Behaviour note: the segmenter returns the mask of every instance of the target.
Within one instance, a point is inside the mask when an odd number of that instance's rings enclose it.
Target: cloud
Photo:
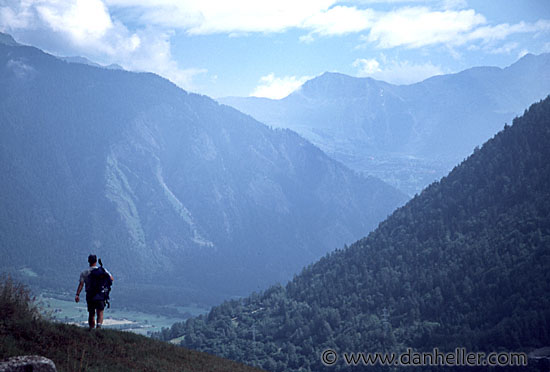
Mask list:
[[[484,16],[472,9],[462,10],[454,10],[434,11],[426,7],[405,7],[384,13],[378,13],[376,20],[361,39],[368,44],[372,44],[381,49],[401,47],[412,49],[443,44],[449,47],[456,47],[477,42],[484,43],[487,51],[504,52],[512,46],[511,41],[504,46],[494,47],[495,43],[504,41],[512,35],[522,33],[531,33],[536,36],[550,32],[550,20],[541,19],[534,23],[522,22],[510,25],[506,23],[495,25],[488,25]]]
[[[455,44],[460,45],[468,42],[480,40],[485,43],[506,40],[511,34],[526,33],[531,33],[538,34],[548,32],[550,32],[550,20],[540,20],[534,23],[521,22],[511,25],[506,23],[493,26],[489,25],[477,28],[471,32],[456,38]]]
[[[136,35],[139,42],[139,47],[121,56],[123,60],[122,66],[130,70],[147,71],[156,73],[167,78],[184,89],[195,90],[194,78],[199,75],[208,73],[206,69],[198,68],[192,68],[182,69],[174,59],[171,53],[170,33],[147,29],[138,32]]]
[[[113,53],[115,49],[125,47],[118,43],[114,45],[108,45],[104,42],[107,38],[112,39],[112,35],[126,29],[121,25],[114,23],[111,18],[108,10],[101,0],[73,0],[67,1],[44,0],[40,1],[7,1],[0,9],[0,29],[16,34],[19,31],[23,30],[28,34],[35,33],[40,37],[51,37],[64,40],[60,43],[67,43],[80,47],[90,47],[94,49],[100,49],[105,53]]]
[[[28,12],[28,8],[21,6],[20,7],[14,6],[13,8],[8,6],[0,6],[0,30],[5,31],[11,28],[25,28],[29,26],[29,21],[33,16]]]
[[[460,48],[470,48],[492,53],[512,53],[518,50],[517,41],[508,39],[514,34],[527,33],[537,36],[550,33],[550,20],[543,19],[533,23],[521,22],[514,24],[490,24],[482,14],[468,8],[465,0],[233,0],[0,0],[0,30],[11,33],[21,42],[33,44],[55,54],[73,55],[79,54],[103,64],[117,63],[130,70],[144,70],[156,72],[188,90],[195,90],[195,80],[208,72],[199,66],[181,67],[171,54],[171,38],[177,31],[193,35],[225,34],[230,35],[249,35],[255,33],[277,33],[295,29],[303,32],[300,41],[312,42],[319,37],[359,34],[364,46],[380,49],[403,48],[408,49],[445,46],[449,52],[459,55]],[[430,64],[418,65],[397,62],[375,66],[376,60],[358,60],[355,67],[361,72],[386,76],[391,70],[396,77],[399,71],[409,70],[419,76],[438,71],[438,67]],[[293,76],[279,77],[267,75],[252,94],[266,96],[280,96],[302,82],[302,78]]]
[[[375,59],[357,59],[352,63],[353,67],[355,67],[359,69],[359,75],[362,76],[368,76],[376,73],[381,71],[379,62]]]
[[[530,52],[526,49],[522,49],[518,54],[518,59],[522,58],[523,57],[529,53]]]
[[[310,32],[322,35],[340,35],[359,32],[368,29],[373,23],[375,16],[375,12],[369,9],[361,10],[354,7],[336,6],[325,11],[319,12],[304,20],[302,27],[313,30]]]
[[[37,3],[35,9],[44,22],[54,31],[67,32],[76,43],[86,43],[91,39],[100,39],[114,26],[109,13],[107,9],[101,0],[77,0],[73,2],[51,2]]]
[[[249,96],[270,98],[273,99],[280,99],[285,97],[302,86],[307,80],[312,78],[309,76],[298,77],[294,76],[276,77],[273,73],[260,77],[260,83]]]
[[[104,64],[117,63],[129,70],[150,71],[165,77],[185,89],[191,90],[195,89],[194,78],[207,72],[204,68],[180,68],[172,56],[170,40],[172,33],[155,27],[144,27],[132,32],[121,22],[112,17],[109,9],[102,0],[42,0],[38,2],[30,1],[11,1],[0,7],[0,29],[13,34],[18,40],[36,45],[52,53],[60,55],[82,55]]]
[[[139,12],[139,17],[142,22],[173,28],[185,30],[190,34],[236,33],[259,32],[281,32],[291,28],[300,27],[312,14],[325,13],[337,0],[280,0],[276,1],[266,0],[200,0],[107,0],[110,6],[120,8],[131,8]]]
[[[510,42],[498,47],[489,49],[488,52],[492,54],[509,54],[513,51],[518,48],[520,44],[516,42]]]
[[[398,85],[415,83],[436,75],[440,75],[444,73],[440,66],[436,66],[429,62],[422,64],[416,64],[405,61],[395,61],[385,62],[383,67],[376,59],[356,59],[352,65],[357,68],[357,75],[361,77],[371,77],[375,79]]]
[[[450,11],[433,11],[425,7],[406,7],[380,15],[368,34],[362,39],[371,43],[376,43],[379,48],[389,48],[400,47],[417,48],[434,44],[451,43],[457,38],[469,32],[477,26],[486,22],[484,17],[473,10]]]

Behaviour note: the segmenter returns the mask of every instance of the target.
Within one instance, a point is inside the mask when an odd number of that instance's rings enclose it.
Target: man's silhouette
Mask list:
[[[101,328],[103,321],[103,317],[105,305],[105,301],[101,300],[93,300],[94,295],[91,291],[92,284],[90,275],[92,271],[98,269],[96,255],[89,255],[88,259],[89,267],[80,274],[80,279],[75,298],[75,302],[79,303],[80,299],[79,296],[84,286],[86,291],[86,298],[89,315],[88,321],[90,331],[96,326],[94,317],[97,312],[97,328]],[[105,270],[110,277],[111,281],[115,280],[113,277],[107,270]]]

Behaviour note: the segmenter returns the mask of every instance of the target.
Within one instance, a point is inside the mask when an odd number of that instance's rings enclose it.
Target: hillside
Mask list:
[[[240,301],[231,301],[212,309],[209,315],[177,324],[159,336],[166,339],[185,335],[182,345],[259,366],[271,371],[325,371],[320,359],[321,352],[329,347],[340,352],[404,350],[408,347],[418,350],[453,350],[457,347],[488,352],[499,351],[527,351],[550,345],[550,181],[550,96],[542,102],[532,105],[527,112],[487,142],[439,182],[433,184],[394,213],[367,237],[342,250],[332,253],[307,268],[284,287],[278,286]],[[340,363],[325,370],[345,371],[350,368]]]
[[[280,100],[271,100],[263,98],[225,98],[218,101],[232,106],[267,124],[296,131],[317,145],[329,155],[358,171],[377,176],[412,195],[447,173],[477,146],[483,143],[532,103],[550,94],[550,54],[525,56],[508,68],[486,67],[473,68],[454,74],[436,76],[415,84],[398,86],[368,78],[357,78],[337,73],[326,73],[307,82],[297,91]]]
[[[26,355],[41,355],[53,360],[59,372],[68,371],[148,371],[152,372],[163,371],[213,372],[217,371],[238,372],[260,372],[260,370],[214,356],[178,347],[131,333],[104,329],[91,332],[84,328],[49,322],[39,315],[39,308],[32,302],[28,289],[4,276],[0,280],[0,308],[2,316],[0,320],[0,360],[13,356]]]
[[[72,293],[90,252],[98,254],[118,280],[112,296],[126,304],[178,302],[212,304],[287,280],[302,267],[341,245],[364,236],[406,199],[405,195],[378,179],[361,177],[328,157],[312,144],[289,130],[273,130],[236,110],[219,104],[207,97],[188,93],[157,75],[99,68],[80,63],[69,63],[32,47],[18,45],[6,35],[0,42],[0,223],[1,269],[15,274],[32,273],[25,280],[34,285],[66,286]]]

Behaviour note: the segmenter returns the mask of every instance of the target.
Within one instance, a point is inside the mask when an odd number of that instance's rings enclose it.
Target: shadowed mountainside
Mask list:
[[[117,282],[113,295],[122,300],[159,302],[174,301],[213,303],[223,298],[243,295],[278,281],[286,281],[302,267],[332,250],[365,235],[407,197],[378,179],[361,177],[328,157],[313,145],[289,130],[273,130],[234,109],[220,105],[208,97],[188,93],[156,75],[105,69],[76,63],[68,63],[35,48],[14,44],[5,34],[0,45],[0,239],[3,257],[0,267],[5,270],[37,273],[32,283],[57,287],[75,284],[90,252],[95,252],[115,275]]]

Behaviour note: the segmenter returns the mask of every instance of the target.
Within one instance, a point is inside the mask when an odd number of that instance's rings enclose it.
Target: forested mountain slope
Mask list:
[[[168,81],[152,74],[127,72],[67,62],[31,47],[19,45],[5,35],[0,40],[0,233],[1,269],[32,274],[28,279],[39,285],[69,286],[72,293],[89,252],[96,253],[118,279],[112,295],[132,303],[147,301],[154,303],[181,301],[211,304],[286,280],[303,267],[335,248],[364,236],[406,199],[405,195],[378,179],[361,177],[328,157],[312,144],[289,130],[273,130],[232,108],[220,105],[208,97],[187,93]]]
[[[400,350],[411,347],[417,350],[453,350],[457,347],[486,351],[527,351],[550,344],[550,97],[536,104],[484,145],[439,182],[434,183],[404,206],[398,209],[373,232],[348,248],[332,253],[307,268],[284,287],[278,286],[240,301],[231,301],[212,309],[209,315],[175,325],[160,336],[167,339],[184,335],[183,345],[260,366],[271,371],[324,371],[320,358],[321,352],[329,347],[341,352],[362,352]],[[326,370],[344,371],[350,368],[340,363]]]

